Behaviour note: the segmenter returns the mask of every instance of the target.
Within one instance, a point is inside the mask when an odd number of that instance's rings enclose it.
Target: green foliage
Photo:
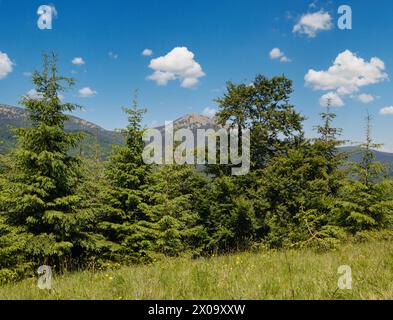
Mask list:
[[[116,146],[105,167],[105,176],[100,179],[101,183],[96,187],[98,196],[96,214],[96,224],[97,232],[105,238],[101,240],[102,258],[107,259],[112,259],[119,261],[134,262],[148,260],[148,253],[151,245],[149,240],[144,233],[146,229],[144,225],[146,218],[143,211],[143,190],[145,186],[147,177],[150,172],[150,167],[144,164],[142,157],[142,153],[144,145],[142,140],[143,130],[141,126],[142,117],[146,110],[137,108],[137,96],[135,95],[132,108],[122,108],[128,116],[128,127],[123,132],[126,142],[126,146]]]
[[[186,254],[191,255],[199,255],[204,247],[206,240],[206,233],[201,222],[201,204],[207,182],[201,173],[197,172],[193,166],[183,165],[169,165],[158,168],[149,178],[148,185],[144,194],[146,203],[145,210],[145,214],[149,219],[149,226],[153,235],[153,251],[170,256],[177,256]]]
[[[203,222],[208,232],[209,238],[207,249],[211,251],[222,251],[243,250],[251,247],[252,242],[257,240],[256,236],[260,227],[260,219],[257,217],[253,207],[253,202],[245,196],[241,186],[243,185],[240,177],[218,176],[211,182],[206,196],[209,204],[205,206],[206,212]]]
[[[167,258],[150,265],[134,265],[97,272],[83,271],[59,276],[55,274],[53,278],[53,290],[39,290],[36,278],[27,279],[19,283],[2,286],[0,292],[0,299],[9,300],[25,299],[30,300],[124,300],[127,305],[129,300],[181,300],[185,299],[196,300],[216,299],[223,300],[243,299],[258,300],[320,300],[393,300],[392,282],[393,276],[393,242],[391,237],[388,241],[370,241],[354,244],[350,242],[323,254],[308,249],[290,250],[266,250],[255,252],[241,252],[193,260],[184,258]],[[343,264],[348,264],[352,267],[353,290],[340,290],[337,286],[337,267]]]
[[[250,130],[251,134],[251,169],[259,169],[264,168],[272,157],[294,141],[297,136],[302,136],[302,122],[304,118],[294,110],[294,106],[289,103],[289,96],[292,92],[292,81],[283,76],[270,78],[270,79],[258,74],[255,78],[251,85],[241,84],[234,84],[228,81],[227,90],[223,98],[215,100],[219,105],[219,111],[216,116],[219,124],[224,125],[230,124],[230,127],[238,129],[238,134],[240,139],[244,130]]]
[[[393,218],[393,180],[386,175],[387,170],[383,164],[375,161],[375,153],[371,150],[380,146],[373,143],[371,135],[371,118],[369,114],[366,119],[367,123],[366,140],[361,149],[362,159],[361,163],[353,163],[351,166],[351,179],[345,181],[345,184],[341,190],[337,203],[337,207],[335,211],[337,219],[337,223],[353,233],[378,229],[388,228],[392,226]]]
[[[343,143],[339,138],[341,130],[331,126],[335,116],[328,105],[327,111],[321,114],[323,124],[315,128],[320,136],[315,139],[305,139],[302,127],[303,118],[288,101],[292,90],[292,82],[284,76],[269,78],[260,75],[255,78],[252,85],[228,83],[225,95],[217,100],[220,110],[217,115],[220,124],[237,130],[240,148],[244,133],[251,132],[251,171],[245,176],[231,176],[231,165],[209,165],[205,171],[199,171],[191,165],[172,165],[158,166],[145,164],[142,155],[145,146],[142,140],[144,129],[142,125],[145,109],[139,109],[136,94],[131,108],[123,108],[129,123],[123,132],[125,145],[114,147],[107,162],[103,162],[98,133],[88,154],[80,143],[82,135],[65,131],[66,112],[71,112],[79,106],[59,101],[59,94],[73,84],[74,80],[57,75],[56,57],[45,55],[42,72],[34,72],[33,81],[40,99],[24,97],[21,102],[29,113],[28,126],[15,130],[18,145],[11,153],[0,157],[0,283],[12,281],[33,273],[38,265],[47,264],[60,271],[81,268],[100,268],[111,265],[152,262],[159,258],[185,256],[192,257],[257,248],[314,247],[324,250],[334,247],[342,240],[362,241],[383,235],[381,240],[389,239],[393,213],[393,180],[386,175],[384,166],[375,161],[373,149],[378,147],[371,139],[370,116],[368,121],[366,142],[362,146],[362,162],[348,166],[346,161],[348,155],[337,150]],[[194,276],[203,279],[203,272]]]
[[[64,132],[64,121],[68,118],[63,112],[74,110],[78,106],[67,103],[60,103],[59,93],[74,83],[73,79],[58,76],[55,56],[44,55],[43,72],[34,72],[32,79],[40,99],[34,99],[25,96],[20,103],[26,107],[32,126],[27,128],[21,128],[16,130],[18,146],[12,153],[8,162],[9,170],[6,175],[6,183],[0,194],[1,228],[0,254],[7,257],[0,260],[0,268],[8,268],[16,265],[18,270],[27,265],[35,267],[42,264],[50,264],[59,269],[71,267],[70,260],[74,264],[84,264],[84,259],[88,254],[86,247],[89,237],[83,230],[83,226],[91,212],[87,209],[80,206],[80,196],[76,193],[80,177],[80,162],[78,158],[69,156],[68,150],[76,145],[80,135]]]
[[[267,167],[261,172],[261,176],[258,182],[259,188],[258,194],[266,212],[266,220],[269,230],[266,240],[274,247],[293,245],[315,245],[329,248],[342,233],[341,229],[334,225],[334,217],[333,213],[338,192],[345,177],[345,172],[341,169],[346,156],[336,149],[341,143],[337,138],[340,130],[332,127],[331,122],[335,116],[328,108],[328,112],[320,114],[325,125],[317,127],[320,137],[312,141],[306,140],[298,140],[296,145],[292,146],[283,154],[278,153]]]

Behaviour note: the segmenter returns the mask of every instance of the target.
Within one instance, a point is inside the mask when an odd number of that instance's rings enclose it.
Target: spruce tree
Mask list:
[[[366,138],[364,143],[360,145],[361,160],[360,163],[352,163],[349,178],[341,190],[336,210],[337,223],[353,233],[363,231],[378,230],[392,226],[393,210],[393,185],[391,177],[388,176],[386,167],[382,163],[375,161],[375,154],[374,150],[382,146],[373,142],[371,130],[372,117],[368,114],[366,118]]]
[[[269,230],[267,240],[272,246],[293,245],[304,245],[315,244],[323,247],[331,245],[335,238],[344,234],[333,225],[334,221],[333,212],[337,195],[345,175],[342,169],[344,163],[345,155],[338,148],[342,142],[337,138],[342,130],[332,127],[332,122],[335,116],[330,110],[330,103],[328,103],[327,111],[320,115],[324,123],[316,128],[320,136],[314,140],[299,139],[295,145],[288,148],[284,154],[277,154],[273,159],[270,164],[263,172],[262,176],[258,182],[260,190],[258,198],[266,213],[266,220]]]
[[[252,197],[249,190],[244,185],[246,184],[241,177],[221,176],[215,178],[210,182],[206,197],[208,204],[205,208],[205,212],[203,223],[206,229],[208,237],[207,251],[219,251],[223,252],[228,251],[245,250],[249,248],[253,242],[258,240],[257,236],[263,222],[254,207],[256,203]]]
[[[148,238],[144,233],[145,228],[138,223],[141,221],[146,221],[146,217],[144,213],[143,192],[151,167],[145,164],[142,157],[144,145],[142,138],[144,130],[141,123],[146,109],[139,109],[137,101],[137,93],[136,91],[131,108],[124,107],[123,110],[128,116],[128,124],[126,129],[122,131],[126,144],[125,146],[115,146],[107,164],[105,170],[105,180],[101,187],[99,194],[99,208],[97,212],[97,225],[98,231],[105,239],[100,244],[105,252],[104,257],[114,260],[121,260],[133,262],[149,259],[147,253],[150,249],[151,244]]]
[[[1,214],[1,219],[3,230],[7,230],[14,239],[8,238],[14,244],[9,248],[2,246],[0,255],[11,250],[17,255],[10,260],[6,257],[0,260],[1,265],[10,268],[10,264],[17,264],[13,267],[25,264],[32,267],[39,265],[46,264],[58,269],[70,268],[84,262],[89,244],[89,235],[84,232],[84,226],[90,215],[89,210],[80,207],[80,196],[76,193],[80,180],[79,159],[69,155],[68,151],[76,146],[80,138],[79,134],[67,133],[64,129],[64,123],[68,117],[63,113],[75,110],[78,106],[74,104],[61,102],[58,94],[74,84],[74,80],[58,75],[56,55],[47,55],[43,56],[43,67],[41,72],[35,71],[32,78],[38,98],[23,97],[21,103],[26,109],[31,123],[30,127],[15,129],[18,145],[11,155],[10,170],[7,176],[6,187],[0,192]],[[13,258],[20,257],[17,261]]]
[[[165,165],[159,168],[149,177],[148,184],[149,184],[144,193],[146,204],[145,213],[148,218],[146,226],[150,229],[150,234],[154,244],[151,251],[168,256],[191,255],[195,256],[200,254],[206,245],[207,235],[204,227],[202,223],[203,209],[203,202],[206,197],[206,193],[207,179],[192,166],[188,165]]]

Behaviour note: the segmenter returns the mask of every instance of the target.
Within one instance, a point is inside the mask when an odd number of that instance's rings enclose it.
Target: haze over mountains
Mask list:
[[[105,160],[110,153],[112,144],[122,145],[124,141],[122,134],[117,131],[107,130],[93,123],[71,115],[65,125],[66,130],[70,132],[85,132],[85,137],[78,151],[90,156],[99,157]],[[14,145],[15,141],[11,128],[16,128],[28,125],[27,112],[22,108],[0,104],[0,153],[4,153]],[[216,130],[220,128],[214,120],[209,117],[194,113],[183,116],[177,119],[173,122],[175,130],[185,128],[191,129],[195,134],[197,129],[214,129]],[[386,163],[393,163],[393,153],[375,151],[377,160]],[[359,147],[344,147],[343,150],[350,152],[355,151]],[[358,162],[361,156],[355,154],[351,157]],[[163,131],[165,126],[161,126],[156,128]]]
[[[97,144],[100,146],[100,157],[105,158],[109,153],[113,144],[123,144],[123,137],[120,132],[107,130],[93,123],[74,116],[69,116],[69,120],[65,124],[65,129],[70,132],[84,132],[86,136],[80,147],[84,153],[91,154],[96,154]],[[0,153],[4,152],[14,145],[15,141],[11,129],[21,127],[28,125],[27,111],[22,108],[0,104]]]

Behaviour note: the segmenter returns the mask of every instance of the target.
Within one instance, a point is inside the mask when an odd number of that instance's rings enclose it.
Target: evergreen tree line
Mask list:
[[[74,84],[74,79],[58,76],[56,56],[45,54],[42,71],[33,73],[32,81],[41,99],[22,98],[21,103],[29,113],[31,126],[14,130],[18,142],[13,151],[0,157],[0,283],[17,279],[33,274],[39,265],[51,265],[57,272],[88,268],[94,269],[117,264],[149,263],[164,256],[184,256],[195,257],[227,252],[262,248],[311,247],[327,249],[356,236],[365,237],[372,232],[388,235],[392,227],[393,207],[393,181],[382,164],[375,161],[373,149],[380,147],[373,142],[371,131],[371,116],[367,118],[366,138],[361,150],[363,160],[359,163],[349,163],[347,155],[337,148],[345,142],[340,140],[341,131],[333,126],[335,115],[329,108],[321,115],[321,125],[317,126],[318,138],[306,139],[303,130],[304,117],[289,102],[293,82],[283,76],[268,78],[258,75],[251,85],[228,83],[226,93],[216,101],[220,107],[216,117],[221,126],[236,127],[240,139],[245,129],[251,132],[251,171],[245,176],[231,176],[231,165],[209,165],[202,171],[190,165],[146,165],[142,159],[144,129],[141,124],[146,110],[139,109],[135,98],[131,107],[123,109],[128,118],[128,126],[123,132],[126,142],[124,146],[114,146],[109,160],[105,162],[93,161],[70,155],[69,150],[77,147],[83,135],[64,131],[65,112],[71,112],[80,106],[60,101],[59,94]]]

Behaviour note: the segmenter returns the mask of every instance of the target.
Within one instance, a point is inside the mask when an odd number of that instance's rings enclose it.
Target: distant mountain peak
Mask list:
[[[204,115],[203,115],[196,113],[192,113],[184,116],[174,121],[174,124],[181,123],[187,123],[191,125],[199,125],[204,127],[209,126],[216,126],[217,124],[214,120]]]
[[[5,120],[5,119],[17,121],[22,119],[26,120],[28,115],[26,109],[3,104],[0,104],[0,120]],[[71,130],[73,129],[75,125],[82,128],[95,130],[106,131],[106,130],[97,125],[93,123],[71,115],[67,115],[70,117],[66,123],[65,127]]]
[[[175,129],[189,129],[193,130],[200,129],[219,129],[220,127],[215,120],[204,115],[203,115],[196,113],[192,113],[181,117],[173,121],[173,125]],[[156,129],[163,130],[165,126],[163,125],[158,127]]]

